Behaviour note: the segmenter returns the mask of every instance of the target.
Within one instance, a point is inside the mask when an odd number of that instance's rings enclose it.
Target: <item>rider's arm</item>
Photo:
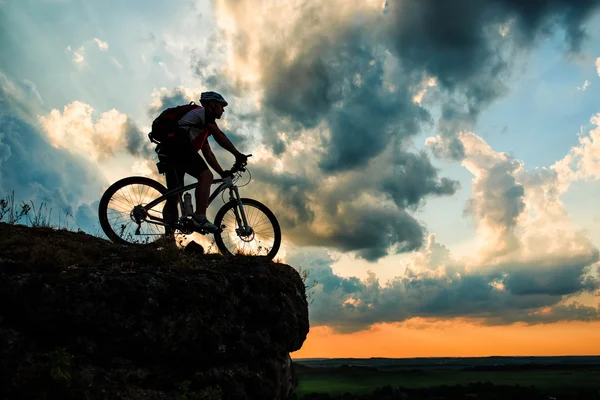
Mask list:
[[[231,153],[236,157],[243,156],[235,147],[223,132],[219,128],[216,123],[208,123],[207,128],[210,136],[212,135],[216,142],[222,147],[227,150]]]
[[[210,167],[214,169],[219,175],[222,175],[224,171],[218,162],[209,144],[208,140],[206,140],[202,148],[201,149],[202,153]]]

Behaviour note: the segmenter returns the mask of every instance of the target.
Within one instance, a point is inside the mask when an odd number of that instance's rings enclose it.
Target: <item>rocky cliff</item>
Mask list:
[[[251,257],[235,257],[227,259],[217,256],[190,254],[172,247],[143,249],[123,247],[86,234],[60,230],[0,224],[0,399],[7,399],[287,399],[297,384],[289,354],[302,346],[309,329],[308,310],[303,280],[292,267]]]

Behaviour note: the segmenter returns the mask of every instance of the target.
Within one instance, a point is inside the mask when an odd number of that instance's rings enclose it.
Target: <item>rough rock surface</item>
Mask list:
[[[254,257],[193,256],[174,248],[131,248],[114,245],[96,237],[68,231],[0,224],[0,399],[287,399],[297,384],[289,354],[301,348],[309,329],[308,310],[303,280],[292,267]]]

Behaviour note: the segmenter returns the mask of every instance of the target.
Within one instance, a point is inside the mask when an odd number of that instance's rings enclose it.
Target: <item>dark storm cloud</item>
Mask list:
[[[256,183],[251,189],[266,199],[278,216],[281,226],[296,244],[326,246],[357,253],[360,257],[373,261],[385,256],[391,248],[404,252],[419,249],[426,232],[416,219],[406,212],[404,208],[417,208],[424,197],[428,195],[438,196],[452,194],[458,189],[458,183],[448,179],[437,179],[437,172],[424,152],[415,154],[398,151],[392,155],[393,169],[380,171],[375,167],[350,174],[341,179],[328,183],[312,165],[304,165],[297,173],[283,172],[274,172],[272,166],[265,162],[249,165]],[[373,197],[360,197],[364,192],[381,197],[381,201],[373,201]],[[396,205],[384,203],[385,196],[393,200]],[[374,174],[380,174],[377,179],[371,179]]]
[[[416,250],[421,247],[425,231],[415,218],[402,210],[379,208],[365,204],[363,205],[348,205],[343,212],[337,215],[337,223],[330,235],[322,238],[322,245],[333,247],[345,251],[355,251],[357,255],[369,261],[375,261],[387,255],[390,247],[396,244],[398,252],[406,252]]]
[[[283,226],[292,228],[304,224],[313,222],[315,215],[310,206],[311,200],[309,196],[317,189],[316,182],[303,175],[298,174],[286,173],[276,174],[269,168],[263,165],[251,166],[253,177],[260,181],[260,184],[268,186],[270,190],[276,191],[278,195],[275,200],[279,203],[271,205],[285,211],[277,214],[279,221]]]
[[[304,245],[317,245],[337,248],[343,251],[354,251],[358,256],[370,261],[374,261],[387,255],[390,247],[396,246],[397,251],[404,252],[419,249],[425,233],[419,222],[403,210],[392,207],[384,207],[365,201],[355,202],[357,194],[354,188],[341,184],[329,193],[320,186],[321,180],[304,174],[274,173],[270,167],[251,165],[253,176],[258,182],[254,189],[259,193],[271,193],[268,204],[276,211],[280,224],[291,236],[296,243]],[[328,225],[326,231],[321,228]],[[318,201],[317,206],[312,203]],[[398,198],[403,195],[399,193]]]
[[[582,291],[588,291],[592,292],[599,288],[597,280],[590,277],[584,278],[584,273],[589,265],[599,260],[599,251],[595,249],[587,254],[582,254],[576,257],[555,258],[550,261],[539,261],[550,265],[539,268],[539,264],[522,265],[520,269],[511,272],[504,280],[506,290],[516,295],[533,295],[543,293],[553,295],[566,295]]]
[[[51,208],[53,221],[55,224],[59,217],[64,218],[68,215],[75,217],[79,212],[79,207],[89,207],[82,199],[89,198],[90,194],[102,194],[103,178],[95,171],[89,167],[87,161],[71,154],[66,150],[53,147],[42,133],[35,120],[32,120],[30,114],[35,115],[28,107],[33,104],[31,97],[22,97],[23,93],[0,73],[0,195],[4,197],[14,192],[15,199],[18,204],[33,201],[37,209],[45,202],[48,212]],[[90,232],[95,229],[91,218],[76,222],[82,229]]]
[[[342,332],[352,332],[364,329],[375,323],[388,322],[401,322],[414,317],[439,318],[467,317],[481,320],[484,324],[495,325],[522,322],[532,324],[579,320],[585,321],[600,320],[599,310],[579,304],[567,304],[563,302],[565,295],[575,295],[598,287],[598,278],[589,277],[589,266],[599,259],[596,252],[569,264],[549,261],[536,265],[499,265],[490,273],[479,271],[468,271],[459,265],[447,264],[444,274],[423,270],[417,271],[409,269],[401,276],[381,285],[373,273],[365,280],[337,276],[332,269],[333,260],[323,252],[304,252],[291,257],[289,262],[297,268],[308,269],[310,281],[315,280],[319,283],[313,290],[314,301],[311,306],[311,324],[316,325],[329,325]],[[531,287],[518,292],[514,287]],[[538,282],[532,282],[531,275],[537,276]],[[441,249],[430,247],[436,252]]]
[[[293,138],[298,137],[301,128],[310,129],[325,121],[330,132],[330,138],[324,139],[325,151],[319,165],[324,172],[329,173],[354,169],[365,165],[369,160],[378,155],[389,145],[419,132],[421,123],[430,122],[429,114],[412,101],[412,94],[408,91],[409,79],[403,78],[393,83],[399,87],[392,89],[384,78],[385,50],[371,42],[372,38],[361,29],[355,27],[336,38],[335,42],[323,42],[303,49],[296,57],[297,61],[287,64],[280,61],[284,56],[285,48],[268,58],[273,60],[265,68],[265,105],[268,113],[272,113],[288,124],[266,125],[275,128],[268,138],[274,140],[277,146],[282,146],[277,140],[277,132],[283,130]],[[285,148],[278,147],[277,151],[282,152]]]
[[[423,0],[389,2],[387,15],[392,19],[387,32],[390,48],[407,69],[422,71],[437,78],[438,85],[452,96],[443,106],[439,129],[444,136],[454,136],[458,130],[472,127],[480,111],[507,91],[504,83],[510,74],[516,56],[531,49],[541,39],[564,29],[570,51],[578,51],[585,36],[584,25],[600,4],[599,0],[584,0],[580,1],[562,0],[549,1],[541,0],[522,1],[518,0],[493,0],[489,1],[469,0],[445,1]],[[453,137],[446,143],[454,149],[444,155],[459,159],[463,156],[458,142]],[[508,30],[504,38],[500,33],[501,26],[506,26]]]
[[[465,156],[461,144],[453,137],[458,130],[472,128],[481,110],[507,92],[506,81],[511,74],[515,56],[525,53],[542,38],[563,29],[571,50],[577,51],[584,37],[584,24],[598,6],[600,1],[520,1],[498,0],[494,1],[462,0],[449,2],[412,0],[390,3],[385,14],[365,26],[356,25],[356,20],[349,21],[346,27],[335,26],[336,31],[314,38],[304,38],[301,31],[289,41],[282,42],[279,48],[268,47],[262,52],[266,114],[272,113],[282,122],[285,129],[311,128],[326,120],[332,136],[327,143],[327,156],[320,163],[325,172],[359,167],[378,154],[394,138],[413,135],[419,132],[420,123],[429,120],[429,114],[411,101],[412,95],[407,89],[419,83],[424,74],[435,77],[444,94],[438,99],[441,103],[440,132],[447,138],[445,155],[457,159]],[[385,89],[383,65],[387,48],[402,66],[394,71],[390,80],[397,88],[393,93]],[[284,152],[285,146],[277,136],[277,129],[273,129],[267,137],[276,153]],[[306,14],[296,22],[298,26],[304,26],[315,18],[308,7]],[[285,62],[287,49],[293,46],[299,47],[298,54],[292,62]],[[236,50],[247,49],[247,38],[241,34]],[[499,31],[505,24],[510,31],[503,37]],[[358,76],[363,85],[354,84]]]
[[[149,139],[147,133],[143,133],[137,125],[129,118],[127,118],[123,132],[125,136],[126,146],[127,151],[132,155],[137,157],[146,158],[152,157],[155,154],[151,148]]]
[[[285,49],[281,49],[270,56],[271,61],[265,69],[264,74],[268,77],[265,81],[265,95],[264,104],[267,108],[269,113],[273,113],[275,118],[283,118],[288,119],[289,128],[298,131],[303,128],[313,128],[327,115],[333,103],[341,98],[340,84],[337,80],[336,71],[330,67],[332,60],[330,44],[324,43],[308,49],[297,57],[297,61],[290,64],[280,62],[285,56]]]
[[[503,325],[513,323],[524,323],[529,325],[549,323],[579,321],[590,322],[600,320],[600,309],[591,306],[587,306],[577,302],[567,304],[561,303],[552,306],[548,306],[538,309],[533,309],[517,310],[500,315],[490,317],[485,321],[489,325]]]
[[[459,183],[444,177],[438,180],[438,171],[431,163],[427,155],[424,151],[417,153],[410,153],[399,151],[393,154],[392,168],[391,172],[379,181],[382,190],[389,195],[400,208],[416,208],[428,196],[432,195],[434,196],[453,195],[460,187]]]

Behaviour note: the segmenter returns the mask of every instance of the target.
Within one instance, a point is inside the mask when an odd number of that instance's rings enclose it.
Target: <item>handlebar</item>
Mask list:
[[[247,162],[243,162],[241,163],[235,162],[231,170],[232,173],[239,172],[243,172],[246,170],[245,168],[247,164]],[[252,156],[252,154],[249,154],[245,156],[248,158]]]

